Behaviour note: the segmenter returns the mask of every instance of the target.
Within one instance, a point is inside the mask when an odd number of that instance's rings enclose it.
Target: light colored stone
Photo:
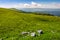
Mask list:
[[[36,36],[36,34],[37,33],[33,32],[31,34],[32,37]]]
[[[21,34],[23,35],[28,34],[30,33],[28,32],[22,32]]]
[[[40,34],[43,34],[43,31],[41,30],[36,31]]]

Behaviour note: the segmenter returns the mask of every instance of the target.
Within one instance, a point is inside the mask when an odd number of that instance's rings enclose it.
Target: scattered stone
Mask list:
[[[43,31],[41,30],[36,31],[40,34],[43,34]]]
[[[27,36],[36,37],[38,35],[39,37],[42,33],[43,35],[43,31],[41,30],[36,31],[39,33],[37,35],[36,32],[30,32],[32,33],[28,32],[22,32],[21,35],[25,37],[24,38]]]
[[[24,35],[28,35],[30,33],[28,32],[23,32],[20,34]]]
[[[32,37],[35,37],[36,35],[35,31],[34,33],[33,31],[31,34]]]

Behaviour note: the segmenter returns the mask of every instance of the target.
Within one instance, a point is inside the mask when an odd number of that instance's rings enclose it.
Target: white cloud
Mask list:
[[[32,2],[31,3],[32,5],[36,5],[38,3]]]
[[[26,4],[21,3],[15,4],[4,4],[6,5],[0,4],[0,7],[11,8],[60,8],[60,3],[53,3],[55,2],[46,4],[42,3],[44,4],[40,3],[31,2],[31,4],[25,3]]]

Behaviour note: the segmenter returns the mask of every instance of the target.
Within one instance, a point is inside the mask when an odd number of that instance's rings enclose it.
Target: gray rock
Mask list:
[[[43,31],[41,30],[36,31],[40,34],[43,34]]]
[[[30,33],[28,32],[23,32],[20,34],[24,35],[28,35]]]
[[[35,37],[36,35],[35,31],[34,33],[33,31],[31,34],[32,37]]]

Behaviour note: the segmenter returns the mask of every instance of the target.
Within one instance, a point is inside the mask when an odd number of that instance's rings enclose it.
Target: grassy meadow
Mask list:
[[[0,40],[60,40],[60,17],[54,16],[42,15],[28,14],[24,14],[22,11],[21,13],[15,10],[6,9],[4,8],[0,8]],[[24,36],[20,36],[20,33],[24,31],[31,32],[31,31],[35,31],[35,32],[40,29],[43,30],[44,33],[40,36],[33,37],[29,36],[25,37]]]

